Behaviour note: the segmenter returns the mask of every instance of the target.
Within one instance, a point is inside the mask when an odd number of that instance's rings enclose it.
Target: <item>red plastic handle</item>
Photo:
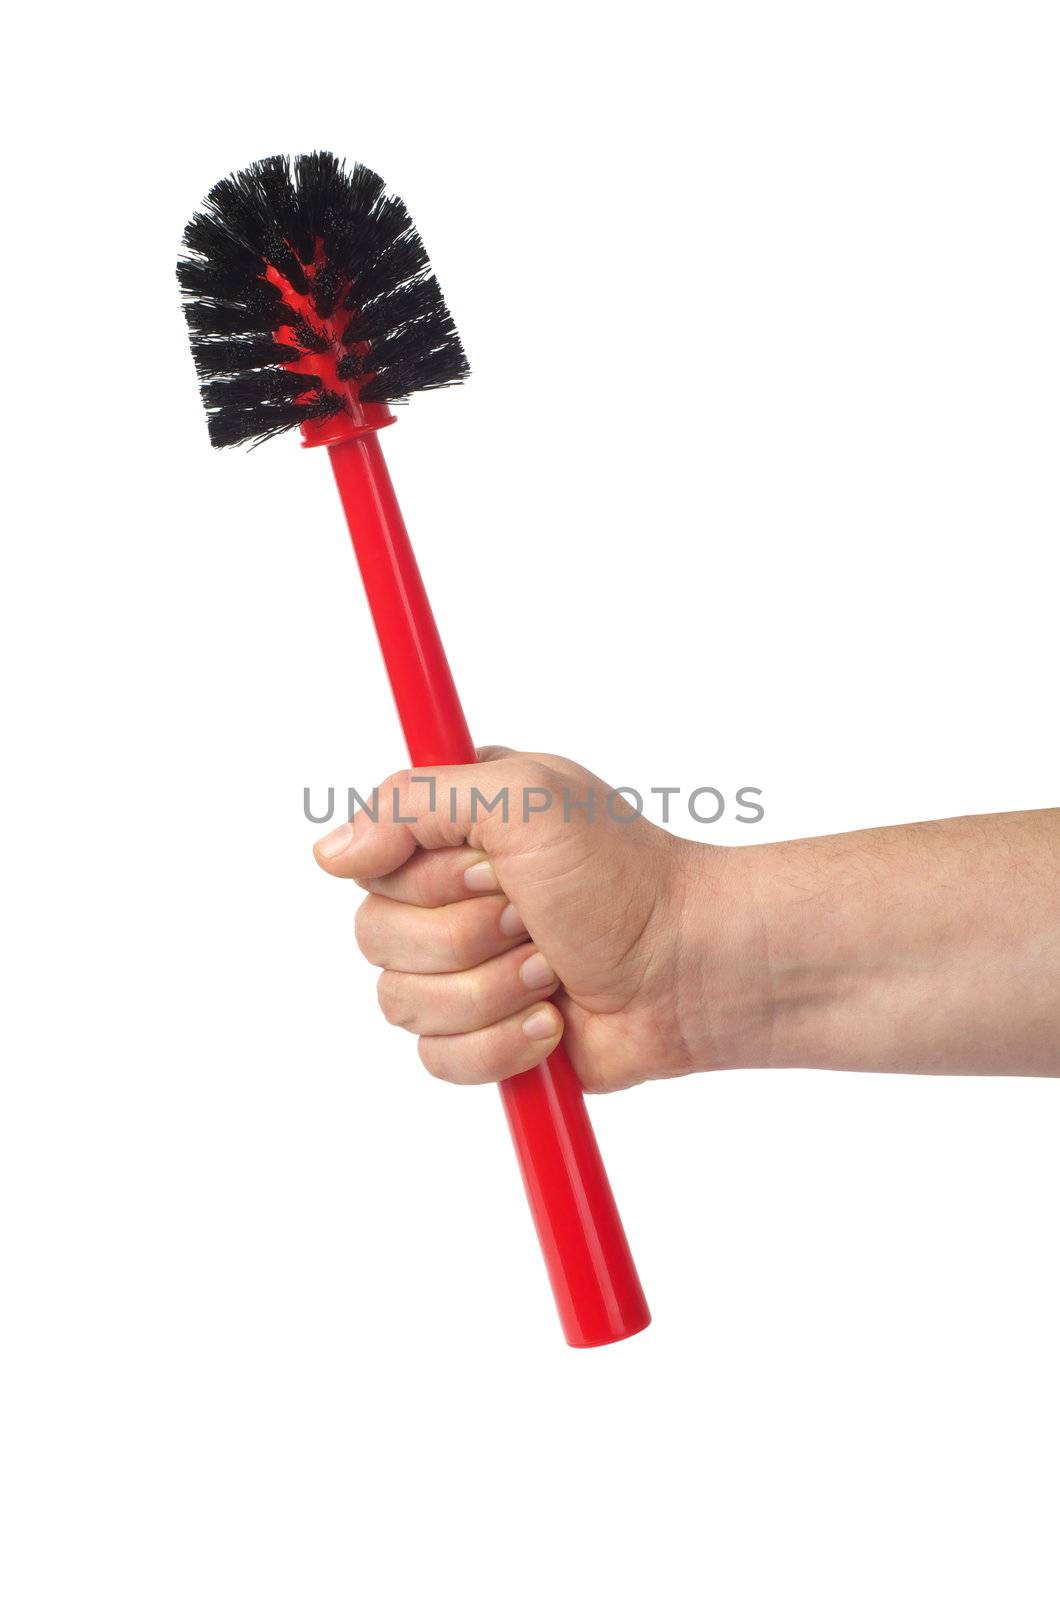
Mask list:
[[[500,1090],[565,1336],[573,1347],[597,1346],[627,1338],[649,1325],[650,1316],[576,1077],[562,1047],[539,1067],[501,1083]],[[466,764],[477,759],[376,433],[371,431],[328,448],[409,751],[415,766]]]

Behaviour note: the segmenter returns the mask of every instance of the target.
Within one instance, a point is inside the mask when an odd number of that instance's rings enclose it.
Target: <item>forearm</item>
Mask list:
[[[752,1064],[917,1072],[1060,1075],[1060,809],[922,823],[729,851],[708,892],[693,888],[690,899],[706,932],[691,963],[692,985],[700,981],[703,1065]],[[717,960],[720,894],[734,930],[721,961]]]

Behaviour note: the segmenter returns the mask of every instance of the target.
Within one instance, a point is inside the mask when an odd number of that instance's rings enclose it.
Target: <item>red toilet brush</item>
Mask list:
[[[386,402],[463,380],[469,371],[458,336],[407,210],[374,173],[320,152],[294,159],[271,157],[219,182],[187,227],[178,273],[214,445],[255,442],[300,425],[305,445],[327,446],[412,762],[419,767],[471,763],[476,756],[383,456],[377,431],[395,420]],[[571,1346],[594,1346],[627,1338],[651,1320],[575,1074],[561,1046],[543,1065],[501,1082],[500,1090],[565,1336]]]

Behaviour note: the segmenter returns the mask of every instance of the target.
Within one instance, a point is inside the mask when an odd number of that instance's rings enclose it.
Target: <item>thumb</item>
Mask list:
[[[403,864],[417,848],[432,849],[466,844],[503,858],[529,847],[531,834],[536,848],[556,829],[566,808],[556,774],[534,758],[509,754],[491,749],[484,764],[407,770],[392,775],[372,793],[371,805],[318,841],[313,849],[318,864],[332,876],[360,879],[383,877]]]

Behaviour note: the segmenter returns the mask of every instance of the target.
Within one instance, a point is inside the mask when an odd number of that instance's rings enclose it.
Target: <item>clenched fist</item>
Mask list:
[[[355,923],[358,943],[367,960],[382,968],[378,998],[388,1020],[420,1036],[421,1060],[434,1075],[464,1084],[499,1080],[543,1061],[565,1032],[569,1056],[587,1090],[627,1087],[646,1078],[679,1074],[701,1064],[701,1025],[690,1042],[682,988],[695,982],[682,953],[682,932],[693,897],[698,905],[728,853],[683,841],[646,821],[588,771],[560,757],[481,751],[482,765],[398,773],[379,786],[377,822],[363,812],[316,844],[317,861],[334,876],[353,879],[368,892]]]

